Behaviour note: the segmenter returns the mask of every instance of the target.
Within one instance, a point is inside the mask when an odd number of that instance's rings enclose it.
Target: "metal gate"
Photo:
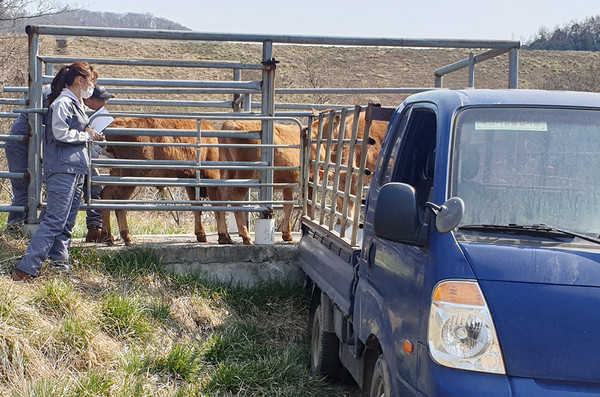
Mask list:
[[[462,69],[468,69],[470,86],[474,86],[474,70],[477,63],[505,53],[509,54],[509,88],[517,88],[518,56],[519,42],[510,41],[377,39],[357,38],[268,35],[217,34],[181,31],[43,26],[27,26],[29,45],[28,87],[4,87],[5,92],[24,92],[25,100],[0,99],[1,103],[25,107],[13,111],[28,113],[30,126],[28,174],[0,172],[0,178],[29,178],[29,199],[27,207],[14,207],[0,203],[0,211],[26,211],[30,223],[37,223],[39,209],[44,205],[42,198],[42,118],[45,110],[42,105],[42,85],[52,82],[55,64],[63,65],[79,60],[98,66],[148,67],[175,70],[182,68],[229,70],[231,80],[213,80],[139,79],[114,77],[103,73],[97,82],[116,94],[135,95],[160,95],[160,99],[135,98],[122,99],[118,97],[110,100],[109,105],[127,109],[139,107],[161,109],[160,111],[136,111],[110,112],[115,117],[184,118],[198,120],[218,121],[236,119],[262,120],[262,130],[254,134],[243,134],[248,138],[260,139],[261,159],[259,164],[227,164],[234,167],[260,170],[260,180],[204,180],[198,176],[201,169],[225,167],[222,162],[209,163],[197,161],[193,163],[171,162],[167,161],[147,163],[103,160],[91,162],[93,167],[125,168],[130,167],[153,167],[194,168],[197,174],[196,179],[140,178],[133,180],[102,175],[92,179],[91,183],[173,186],[192,186],[198,189],[209,186],[252,186],[259,190],[259,200],[230,203],[229,207],[222,206],[224,202],[206,201],[201,204],[185,202],[108,203],[96,200],[83,204],[81,209],[173,210],[232,211],[257,212],[260,217],[268,218],[274,207],[285,203],[280,200],[273,200],[273,189],[281,186],[273,184],[274,158],[274,122],[298,124],[300,137],[303,119],[309,126],[313,115],[311,108],[351,109],[353,104],[329,105],[276,102],[275,95],[315,94],[388,93],[406,94],[432,89],[441,89],[445,74]],[[274,44],[295,44],[319,46],[415,47],[420,48],[462,48],[485,49],[478,55],[471,54],[467,59],[434,71],[435,87],[409,88],[275,88],[275,73],[278,63],[274,57]],[[161,60],[142,58],[137,59],[93,58],[44,55],[40,49],[41,36],[78,37],[220,43],[258,43],[262,51],[261,64],[226,61]],[[198,137],[194,147],[199,151],[204,145],[200,142],[201,136],[221,138],[226,132],[214,131],[203,131],[199,128],[195,131],[106,131],[117,135],[130,134],[146,135],[159,133]],[[164,99],[170,95],[231,95],[231,100],[210,101],[198,100]],[[294,203],[301,207],[306,201],[306,193],[298,189],[298,200]],[[21,138],[1,134],[0,143]],[[259,79],[242,80],[246,74],[261,74]],[[166,112],[164,108],[187,108],[185,112]],[[205,108],[203,112],[189,111],[189,108]],[[15,117],[10,113],[1,113],[0,117]],[[300,158],[305,160],[305,155],[298,146]],[[260,96],[260,102],[253,102],[253,96]],[[303,168],[299,173],[302,179],[306,173]]]

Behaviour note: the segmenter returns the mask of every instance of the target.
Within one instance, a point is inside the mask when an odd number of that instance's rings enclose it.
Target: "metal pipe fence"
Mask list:
[[[42,205],[42,171],[41,162],[43,123],[42,86],[53,80],[54,65],[83,61],[96,65],[139,67],[231,70],[230,78],[223,80],[184,80],[121,78],[108,75],[101,76],[97,83],[107,86],[111,93],[143,96],[136,98],[112,98],[108,105],[128,110],[122,113],[114,112],[113,117],[127,117],[181,119],[204,120],[219,122],[236,119],[262,121],[260,132],[231,132],[208,130],[142,129],[108,128],[105,134],[126,137],[176,137],[197,138],[195,143],[127,142],[99,142],[99,146],[164,147],[191,148],[196,151],[196,160],[93,159],[91,167],[118,169],[190,169],[196,174],[196,178],[131,178],[102,175],[90,178],[88,190],[94,182],[105,185],[194,187],[198,196],[199,188],[212,187],[223,188],[237,186],[258,188],[258,199],[229,202],[226,208],[221,200],[187,201],[178,200],[138,203],[133,200],[126,202],[88,201],[81,208],[142,210],[227,211],[254,212],[267,219],[272,209],[291,202],[273,199],[273,189],[294,186],[299,194],[294,206],[304,208],[311,203],[322,212],[327,206],[316,201],[317,194],[323,197],[333,192],[330,180],[321,180],[310,195],[298,186],[309,176],[308,169],[323,166],[322,162],[310,158],[311,145],[274,145],[274,122],[298,124],[300,137],[303,126],[299,120],[306,120],[307,130],[310,135],[313,110],[336,109],[338,115],[347,113],[353,104],[318,104],[275,101],[276,96],[316,95],[410,94],[433,89],[442,89],[444,75],[468,68],[470,86],[474,86],[474,72],[476,64],[505,53],[509,54],[509,87],[517,88],[519,41],[401,39],[267,35],[221,34],[181,31],[45,26],[27,26],[29,54],[29,87],[4,87],[4,93],[22,94],[23,98],[0,98],[0,105],[16,107],[12,113],[0,113],[0,118],[9,120],[21,113],[27,113],[30,127],[28,165],[28,174],[0,171],[0,178],[30,178],[28,206],[20,207],[0,204],[0,211],[28,211],[29,223],[36,223]],[[351,88],[346,87],[310,88],[276,87],[275,73],[278,66],[275,56],[278,44],[424,48],[459,48],[482,49],[481,53],[434,71],[435,85],[430,87]],[[262,51],[260,63],[230,61],[143,59],[92,58],[41,54],[39,37],[56,36],[79,37],[245,43],[259,43]],[[261,152],[260,162],[200,161],[201,148],[220,148],[221,144],[203,143],[203,138],[226,138],[261,140],[257,143],[229,145],[233,148],[251,148]],[[292,184],[273,183],[273,172],[290,170],[294,167],[274,166],[274,151],[274,149],[297,150],[300,160],[299,181]],[[253,180],[224,181],[201,178],[201,170],[237,169],[258,171],[260,178]],[[340,178],[340,172],[362,172],[360,168],[339,163],[332,166],[334,178]],[[25,138],[0,133],[0,145]],[[347,140],[339,140],[338,145],[366,145],[354,136]],[[194,98],[201,95],[216,96],[231,96],[231,100]],[[245,72],[261,72],[259,79],[245,79]],[[361,195],[347,195],[358,206]],[[185,95],[185,99],[168,99],[169,95]],[[341,214],[329,209],[331,220]],[[204,108],[206,112],[190,112],[191,108]],[[357,220],[350,219],[343,221],[355,225]],[[259,95],[259,101],[252,100]]]

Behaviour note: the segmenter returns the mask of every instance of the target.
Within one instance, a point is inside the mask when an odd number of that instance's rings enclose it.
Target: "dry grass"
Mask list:
[[[0,395],[13,396],[268,396],[341,396],[347,393],[343,387],[328,384],[308,372],[307,317],[307,299],[300,286],[265,283],[248,289],[209,282],[193,276],[174,276],[166,273],[160,260],[151,250],[134,250],[101,257],[92,249],[74,248],[73,256],[77,261],[70,276],[52,274],[49,269],[44,269],[41,277],[32,284],[13,283],[7,276],[17,261],[14,254],[23,252],[23,242],[7,237],[0,244],[0,260],[7,264],[0,275]]]

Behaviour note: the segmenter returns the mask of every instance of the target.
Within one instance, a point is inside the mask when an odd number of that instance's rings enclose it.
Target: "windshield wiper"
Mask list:
[[[476,225],[465,225],[458,227],[462,229],[478,229],[511,230],[515,230],[537,232],[546,232],[561,233],[561,234],[582,239],[599,244],[600,244],[600,239],[596,238],[580,233],[571,231],[564,229],[551,226],[543,223],[528,225],[519,225],[515,224],[499,225],[486,224]]]

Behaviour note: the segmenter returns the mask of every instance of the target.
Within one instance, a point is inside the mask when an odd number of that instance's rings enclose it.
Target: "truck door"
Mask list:
[[[366,337],[378,332],[377,336],[390,367],[391,377],[398,377],[396,385],[401,388],[400,395],[407,391],[414,391],[416,387],[417,371],[417,352],[420,306],[425,268],[428,257],[427,248],[407,245],[378,238],[371,233],[365,233],[365,242],[364,246],[368,250],[363,257],[359,270],[359,279],[357,297],[362,318],[360,336]],[[365,231],[372,231],[377,192],[387,182],[400,182],[412,185],[416,192],[420,220],[427,223],[429,211],[425,211],[425,203],[432,194],[434,173],[437,120],[435,107],[429,104],[419,104],[405,109],[395,130],[387,131],[390,136],[385,152],[379,160],[380,172],[373,178],[365,219]],[[377,313],[379,318],[373,319],[373,314],[369,317],[368,313]]]

